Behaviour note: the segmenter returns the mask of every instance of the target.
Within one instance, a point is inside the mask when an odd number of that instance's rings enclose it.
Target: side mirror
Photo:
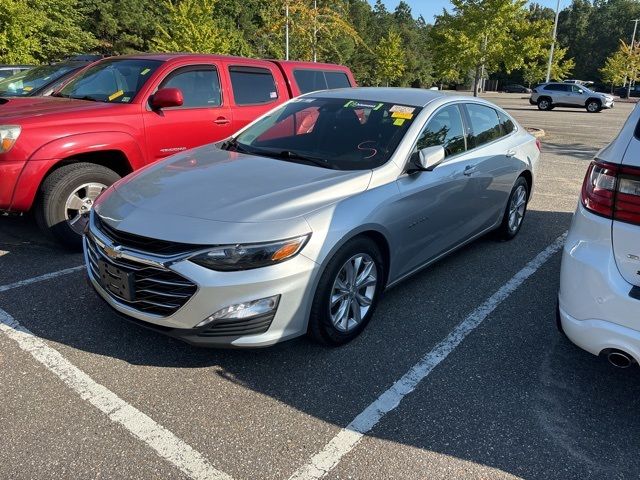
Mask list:
[[[418,171],[428,171],[434,168],[445,159],[445,151],[443,145],[438,145],[436,146],[430,146],[413,153],[410,160],[411,165],[407,173],[412,173]]]
[[[162,88],[155,93],[151,98],[151,102],[150,102],[152,109],[157,110],[164,108],[168,108],[173,107],[182,106],[184,101],[183,94],[179,89],[175,88]]]

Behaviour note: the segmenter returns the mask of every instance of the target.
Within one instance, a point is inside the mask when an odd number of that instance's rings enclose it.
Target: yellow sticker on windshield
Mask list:
[[[148,72],[149,74],[150,68],[146,68],[140,72],[140,75],[146,75]]]
[[[118,90],[118,91],[109,96],[107,100],[112,101],[117,98],[123,95],[124,94],[123,90]]]
[[[32,86],[31,86],[24,86],[22,90],[28,92],[34,89],[33,88]]]
[[[398,126],[402,126],[404,124],[405,120],[406,119],[399,118],[394,120],[393,125]]]
[[[392,118],[402,119],[406,119],[408,120],[412,119],[413,115],[412,113],[398,112],[393,112],[391,115]]]

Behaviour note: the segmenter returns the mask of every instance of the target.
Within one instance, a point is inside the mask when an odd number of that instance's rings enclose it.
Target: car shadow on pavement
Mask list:
[[[578,143],[557,143],[545,141],[543,144],[543,153],[550,153],[558,155],[571,155],[572,158],[576,158],[580,160],[592,161],[598,150],[598,149],[586,144]]]
[[[0,305],[36,335],[48,340],[81,369],[94,368],[97,361],[121,379],[135,374],[131,366],[165,367],[170,379],[193,378],[179,386],[184,398],[227,381],[274,399],[294,409],[342,428],[435,346],[462,320],[568,228],[572,215],[562,212],[529,211],[520,235],[512,242],[498,242],[486,235],[385,293],[371,324],[360,337],[344,347],[331,350],[301,338],[265,349],[229,350],[195,348],[121,320],[99,300],[79,274],[57,279],[53,285],[45,283],[0,294]],[[635,413],[640,391],[637,369],[619,371],[576,347],[556,331],[554,314],[560,254],[556,255],[513,294],[386,418],[368,436],[392,442],[398,448],[409,446],[494,468],[524,478],[579,478],[613,476],[639,471],[638,440],[640,417]],[[140,394],[158,387],[155,380],[137,386]],[[170,373],[174,368],[181,372],[178,377]],[[221,404],[234,399],[219,398]]]

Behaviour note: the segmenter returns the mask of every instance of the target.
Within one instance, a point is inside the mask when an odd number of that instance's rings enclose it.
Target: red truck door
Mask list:
[[[232,97],[233,121],[233,130],[237,131],[266,112],[290,98],[284,78],[277,66],[270,62],[246,59],[231,59],[225,61],[226,74],[229,80]]]
[[[177,67],[164,76],[157,89],[171,87],[181,89],[184,99],[183,106],[155,110],[151,109],[148,101],[142,106],[148,157],[152,161],[166,157],[177,152],[221,140],[235,132],[231,107],[225,91],[221,86],[225,84],[220,75],[220,65],[217,61],[210,64],[193,65]]]

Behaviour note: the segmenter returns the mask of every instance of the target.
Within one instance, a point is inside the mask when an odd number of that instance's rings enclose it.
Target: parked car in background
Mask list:
[[[384,289],[485,233],[496,229],[503,240],[515,237],[522,226],[540,154],[538,141],[501,109],[484,100],[419,89],[362,88],[317,92],[295,99],[260,118],[227,141],[179,154],[119,181],[98,198],[85,239],[85,260],[90,281],[103,299],[116,310],[144,326],[200,345],[266,346],[308,332],[315,339],[329,345],[341,345],[356,337],[367,325]]]
[[[605,108],[613,108],[614,104],[614,96],[592,91],[582,85],[566,82],[560,83],[554,82],[537,85],[533,90],[529,101],[533,105],[537,105],[540,110],[551,110],[556,107],[584,108],[591,113],[595,113],[600,111]]]
[[[74,75],[92,62],[101,58],[101,56],[82,56],[86,60],[71,60],[45,65],[38,66],[28,70],[24,70],[8,77],[0,81],[0,97],[19,97],[46,96],[50,95]]]
[[[617,137],[598,154],[587,170],[578,204],[565,245],[562,259],[559,298],[559,326],[571,341],[592,354],[606,356],[612,364],[623,368],[640,361],[640,141],[638,134],[640,122],[640,108],[636,106]]]
[[[295,96],[318,89],[355,86],[355,82],[348,68],[331,64],[274,61],[225,56],[188,54],[146,54],[103,59],[81,72],[50,97],[26,98],[13,97],[0,99],[0,211],[23,212],[34,209],[39,226],[67,245],[79,247],[88,212],[97,196],[119,178],[143,166],[177,152],[226,138],[262,114]]]
[[[0,80],[25,70],[29,70],[33,66],[27,65],[12,65],[0,64]]]
[[[628,96],[627,91],[628,87],[622,86],[624,87],[619,87],[614,90],[615,95],[616,95],[623,99],[629,97],[627,96],[634,97],[640,97],[640,85],[631,85]]]
[[[503,87],[502,90],[505,93],[531,93],[531,89],[518,84],[511,84]]]

